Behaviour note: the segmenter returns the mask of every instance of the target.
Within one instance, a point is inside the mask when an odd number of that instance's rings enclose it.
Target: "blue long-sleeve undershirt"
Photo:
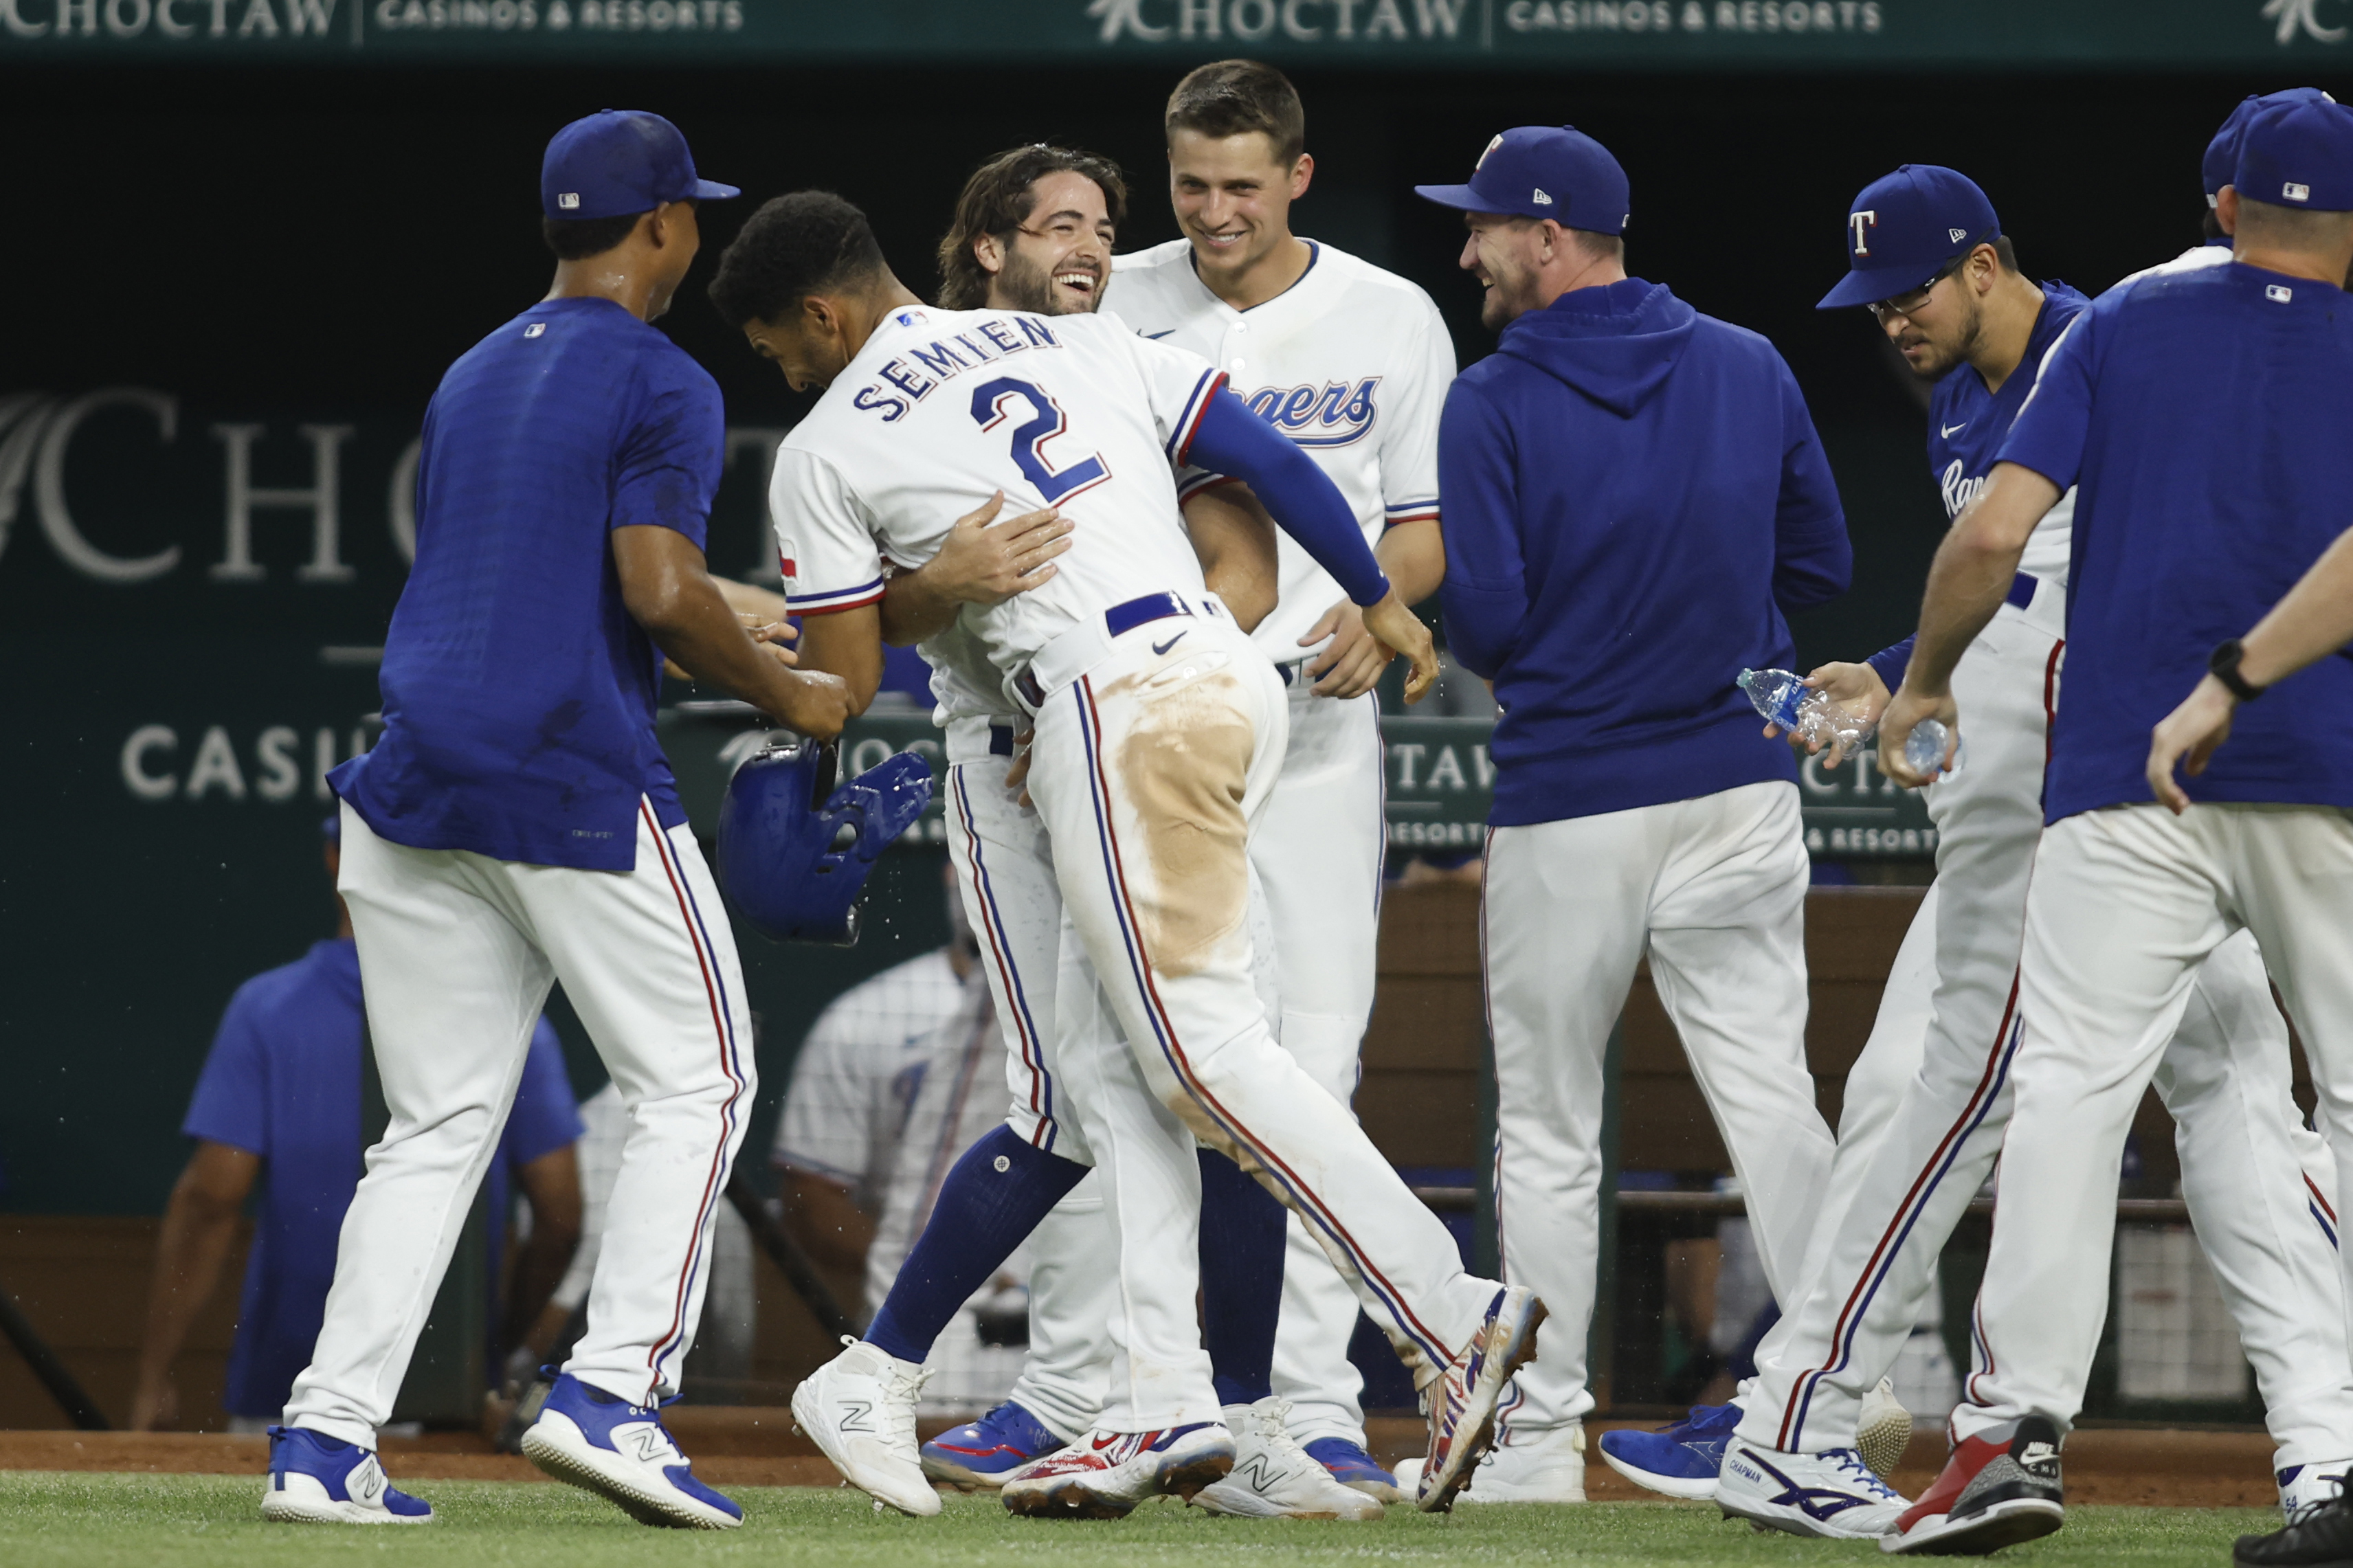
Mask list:
[[[1375,605],[1391,588],[1344,496],[1299,447],[1252,414],[1238,395],[1220,387],[1200,416],[1185,455],[1188,462],[1247,482],[1277,525],[1294,539],[1358,605]]]

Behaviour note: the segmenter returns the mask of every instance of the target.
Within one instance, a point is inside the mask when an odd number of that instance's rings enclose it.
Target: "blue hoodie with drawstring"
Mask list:
[[[1761,722],[1735,679],[1744,668],[1788,667],[1795,654],[1784,613],[1829,601],[1847,589],[1852,557],[1835,484],[1795,378],[1765,337],[1700,314],[1664,287],[1634,279],[1574,291],[1508,325],[1495,354],[1462,372],[1447,396],[1439,444],[1447,568],[1441,596],[1448,643],[1458,661],[1492,680],[1503,714],[1495,729],[1493,826],[1522,826],[1690,799],[1758,782],[1797,779],[1788,745],[1761,738]]]

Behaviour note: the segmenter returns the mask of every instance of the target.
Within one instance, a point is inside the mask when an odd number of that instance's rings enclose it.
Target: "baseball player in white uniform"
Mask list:
[[[1432,1440],[1419,1505],[1446,1508],[1486,1439],[1503,1378],[1529,1353],[1543,1309],[1532,1294],[1466,1274],[1445,1227],[1415,1199],[1348,1116],[1275,1042],[1253,979],[1248,834],[1281,763],[1287,713],[1279,676],[1202,585],[1201,567],[1179,526],[1172,464],[1193,459],[1245,479],[1287,531],[1310,543],[1386,644],[1413,652],[1417,698],[1435,666],[1426,636],[1383,577],[1344,500],[1306,458],[1249,413],[1211,364],[1101,318],[927,310],[889,274],[861,216],[837,198],[808,193],[768,203],[736,238],[712,289],[725,314],[796,383],[829,388],[780,452],[773,500],[796,602],[871,605],[888,560],[915,568],[937,550],[957,510],[995,490],[1072,510],[1079,525],[1051,582],[964,618],[1036,730],[1030,782],[1075,941],[1131,1046],[1115,1053],[1063,1030],[1061,1068],[1121,1234],[1122,1312],[1110,1392],[1095,1434],[1006,1488],[1082,1512],[1102,1491],[1126,1496],[1135,1481],[1188,1495],[1223,1474],[1233,1454],[1193,1320],[1192,1247],[1201,1180],[1193,1138],[1223,1151],[1312,1223],[1427,1392]],[[871,690],[879,617],[853,607],[809,621],[804,658]]]
[[[1902,1505],[1828,1474],[1853,1441],[1860,1398],[1892,1364],[1934,1284],[1936,1254],[2000,1152],[2013,1100],[2012,1068],[2021,1040],[2018,954],[2042,813],[2043,769],[2060,693],[2073,491],[2033,531],[2008,598],[1962,658],[1953,678],[1974,714],[1967,763],[1932,784],[1928,806],[1939,828],[1939,874],[1900,950],[1870,1042],[1851,1076],[1833,1186],[1841,1200],[1812,1250],[1811,1283],[1763,1349],[1714,1494],[1725,1509],[1800,1534],[1878,1536]],[[2353,1420],[2334,1237],[2333,1173],[2318,1137],[2302,1127],[2289,1090],[2288,1043],[2252,937],[2240,931],[2205,964],[2155,1082],[2179,1123],[2183,1188],[2266,1398],[2285,1507],[2332,1489],[2353,1450]],[[1955,515],[1978,495],[2031,386],[2035,368],[2087,303],[2065,285],[2023,279],[1981,191],[1951,170],[1909,165],[1863,191],[1848,228],[1853,271],[1824,305],[1869,304],[1915,367],[1941,377],[1930,412],[1932,462]],[[1864,665],[1827,667],[1818,677],[1856,712],[1875,720],[1911,651],[1909,641]],[[1993,369],[1960,361],[1961,341],[1977,343]]]

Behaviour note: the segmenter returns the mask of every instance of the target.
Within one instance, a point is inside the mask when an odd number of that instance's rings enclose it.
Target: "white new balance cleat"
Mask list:
[[[1743,1517],[1762,1527],[1827,1539],[1876,1540],[1894,1529],[1906,1506],[1905,1500],[1887,1487],[1852,1448],[1808,1454],[1771,1450],[1736,1439],[1727,1446],[1714,1500],[1726,1517]]]
[[[1913,1424],[1909,1411],[1896,1398],[1891,1379],[1884,1378],[1862,1399],[1857,1424],[1857,1449],[1866,1464],[1883,1482],[1891,1477],[1902,1460],[1912,1436]]]
[[[1384,1508],[1375,1498],[1341,1483],[1323,1464],[1309,1456],[1290,1436],[1285,1424],[1292,1409],[1288,1401],[1271,1396],[1247,1406],[1228,1406],[1225,1413],[1236,1448],[1229,1474],[1198,1491],[1190,1500],[1209,1512],[1241,1517],[1358,1521],[1382,1518]]]
[[[1430,1427],[1430,1446],[1417,1479],[1416,1505],[1423,1511],[1448,1511],[1492,1439],[1494,1411],[1504,1386],[1514,1371],[1535,1355],[1535,1334],[1547,1309],[1526,1287],[1500,1286],[1477,1332],[1421,1395]]]
[[[1587,1501],[1584,1481],[1586,1443],[1581,1421],[1546,1432],[1510,1431],[1505,1438],[1492,1445],[1455,1500],[1458,1505],[1533,1502],[1563,1504]]]
[[[658,1405],[635,1405],[565,1373],[555,1381],[537,1417],[519,1440],[522,1453],[546,1474],[607,1498],[640,1524],[692,1529],[733,1529],[743,1522],[740,1506],[693,1477],[689,1461],[661,1422]]]
[[[260,1509],[264,1520],[276,1522],[377,1524],[417,1524],[429,1521],[433,1515],[427,1503],[390,1487],[375,1452],[301,1427],[270,1426],[270,1474]]]
[[[940,1497],[923,1469],[915,1433],[915,1406],[921,1389],[931,1374],[918,1365],[893,1358],[873,1345],[844,1336],[845,1350],[797,1386],[790,1405],[798,1427],[812,1438],[847,1480],[881,1502],[913,1516],[930,1517],[941,1512]]]
[[[1003,1482],[999,1494],[1009,1512],[1029,1517],[1105,1519],[1124,1517],[1141,1503],[1157,1496],[1173,1495],[1188,1500],[1229,1473],[1234,1463],[1236,1446],[1223,1423],[1207,1422],[1142,1433],[1090,1432],[1072,1444],[1017,1470]]]

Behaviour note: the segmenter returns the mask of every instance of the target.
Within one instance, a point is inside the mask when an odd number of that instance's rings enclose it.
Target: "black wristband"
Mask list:
[[[2210,657],[2209,670],[2240,702],[2252,702],[2262,695],[2265,688],[2250,684],[2239,672],[2243,651],[2241,639],[2233,638],[2218,645]]]

